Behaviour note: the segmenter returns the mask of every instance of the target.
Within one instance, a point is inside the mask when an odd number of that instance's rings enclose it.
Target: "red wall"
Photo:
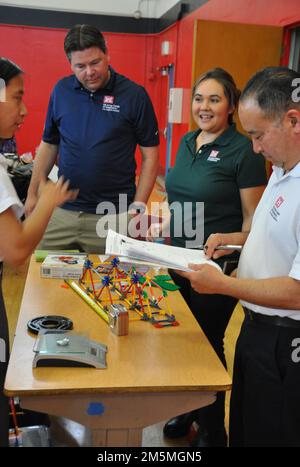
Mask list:
[[[161,165],[165,166],[166,142],[162,133],[167,123],[167,100],[168,78],[161,75],[159,68],[172,63],[175,67],[175,86],[189,89],[191,85],[194,24],[195,19],[215,20],[232,22],[286,26],[300,21],[300,13],[299,0],[290,0],[286,2],[279,0],[211,0],[202,7],[158,35],[144,35],[105,33],[113,67],[133,80],[145,86],[151,97],[158,117],[161,136],[161,146],[160,153]],[[0,25],[0,34],[1,54],[14,60],[26,71],[26,102],[29,112],[26,123],[17,136],[19,152],[33,151],[40,141],[50,92],[55,82],[64,75],[70,74],[69,66],[63,51],[63,41],[66,31],[42,28],[9,26]],[[181,136],[188,130],[188,124],[173,124],[172,154],[173,163]],[[172,46],[170,55],[161,57],[161,43],[164,39],[170,41]]]
[[[28,109],[28,115],[25,123],[17,135],[18,148],[20,153],[27,151],[34,151],[41,139],[46,111],[51,90],[56,81],[65,75],[72,74],[63,50],[63,43],[66,31],[62,30],[30,27],[21,27],[0,25],[0,34],[1,54],[13,60],[25,70],[25,102]],[[152,98],[153,92],[153,85],[151,81],[145,83],[146,70],[151,62],[153,55],[152,49],[153,43],[153,38],[139,35],[124,35],[105,33],[107,41],[112,65],[119,72],[126,75],[135,81],[147,87]]]
[[[13,60],[22,67],[26,74],[25,79],[25,102],[29,113],[26,119],[26,123],[16,135],[20,152],[29,151],[33,151],[40,141],[47,104],[52,86],[59,77],[68,72],[68,67],[62,51],[63,32],[57,30],[53,31],[45,29],[0,25],[0,32],[1,54]]]
[[[191,88],[192,84],[192,59],[193,47],[194,21],[200,19],[207,20],[244,23],[262,25],[287,26],[300,21],[300,4],[299,0],[287,0],[289,1],[278,0],[209,0],[205,5],[184,18],[179,22],[168,30],[161,33],[157,38],[158,42],[157,49],[160,54],[160,43],[164,40],[170,40],[174,42],[173,52],[168,59],[171,62],[175,63],[175,87]],[[176,149],[182,136],[188,129],[188,124],[173,124],[172,153],[172,165],[174,162],[176,154]],[[163,117],[160,113],[160,122],[162,126]]]

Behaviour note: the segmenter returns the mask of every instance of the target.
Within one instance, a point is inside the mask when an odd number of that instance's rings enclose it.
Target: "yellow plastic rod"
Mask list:
[[[92,307],[95,312],[103,319],[108,323],[109,319],[107,314],[102,308],[99,304],[95,303],[95,301],[84,291],[81,288],[76,282],[69,280],[64,280],[90,307]]]

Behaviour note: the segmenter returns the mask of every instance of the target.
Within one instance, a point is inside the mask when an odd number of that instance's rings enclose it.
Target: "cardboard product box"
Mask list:
[[[88,256],[84,254],[49,254],[45,259],[41,265],[41,277],[46,278],[76,279],[80,279],[83,273],[84,264]]]

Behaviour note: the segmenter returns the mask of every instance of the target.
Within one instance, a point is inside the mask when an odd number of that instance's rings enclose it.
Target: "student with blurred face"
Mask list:
[[[54,208],[67,200],[76,198],[77,193],[68,189],[68,183],[60,179],[57,184],[42,182],[39,191],[39,199],[31,216],[23,224],[18,220],[23,213],[23,206],[17,195],[8,175],[5,157],[0,154],[0,415],[0,447],[8,446],[8,426],[9,418],[8,401],[3,392],[4,383],[9,354],[8,327],[7,318],[1,289],[3,261],[12,264],[20,264],[33,251],[43,234]],[[23,72],[17,65],[5,58],[0,58],[0,141],[12,138],[16,130],[22,125],[27,112],[26,107],[23,101],[24,89]]]

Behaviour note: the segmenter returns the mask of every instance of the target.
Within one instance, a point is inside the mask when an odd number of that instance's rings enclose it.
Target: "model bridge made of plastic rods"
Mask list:
[[[180,287],[174,284],[170,276],[164,274],[151,277],[146,273],[138,272],[137,268],[133,266],[127,271],[121,268],[119,259],[116,257],[109,262],[95,263],[88,259],[86,261],[81,279],[77,282],[73,280],[65,280],[66,283],[76,292],[108,323],[108,309],[109,305],[118,302],[124,302],[129,310],[135,311],[134,315],[130,314],[129,320],[139,320],[148,321],[158,328],[179,325],[171,309],[168,298],[168,292],[177,291]]]

